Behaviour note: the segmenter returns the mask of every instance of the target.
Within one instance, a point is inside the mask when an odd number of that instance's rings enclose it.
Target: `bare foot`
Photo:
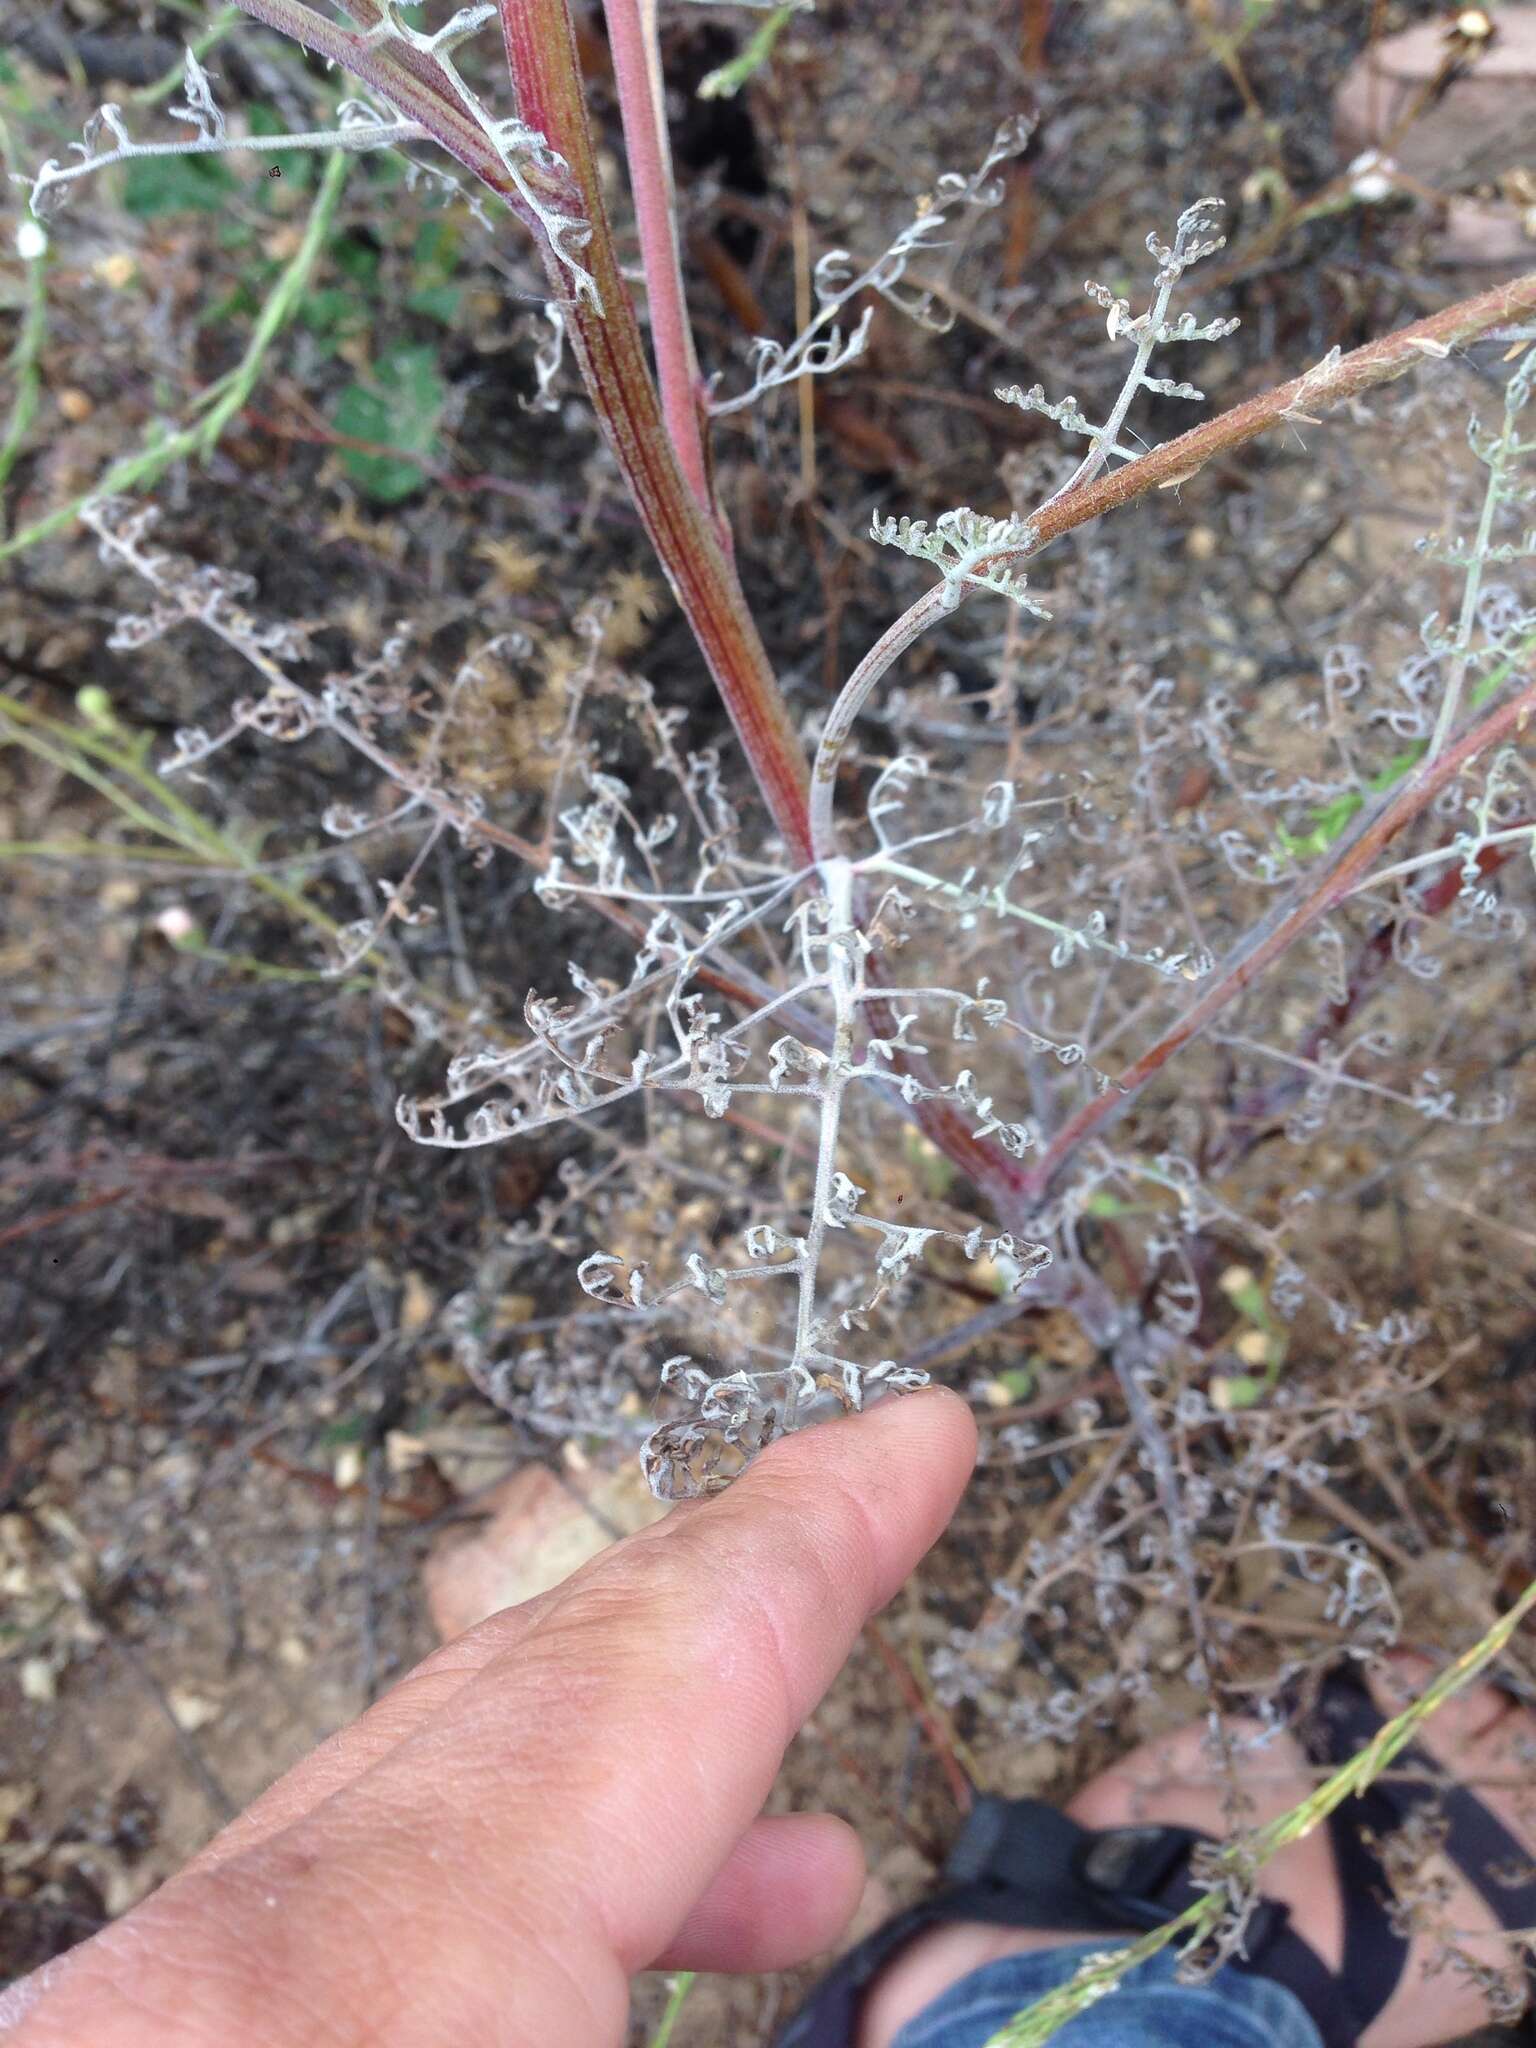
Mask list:
[[[1480,1969],[1509,1972],[1511,1947],[1488,1905],[1449,1862],[1434,1856],[1422,1867],[1416,1897],[1433,1888],[1434,1926],[1414,1936],[1404,1977],[1383,2011],[1361,2037],[1361,2048],[1423,2048],[1457,2039],[1489,2021],[1491,2003],[1469,1969],[1445,1965],[1446,1937]],[[1455,1695],[1419,1732],[1417,1745],[1458,1781],[1472,1785],[1493,1813],[1536,1859],[1536,1717],[1490,1686]],[[1094,1830],[1138,1823],[1184,1825],[1220,1838],[1230,1831],[1228,1782],[1209,1760],[1203,1727],[1195,1725],[1139,1749],[1086,1786],[1067,1807],[1073,1817]],[[881,1973],[864,2001],[857,2048],[886,2048],[903,2025],[957,1979],[1004,1955],[1105,1936],[1032,1932],[968,1922],[940,1927],[919,1936]],[[1276,1856],[1261,1873],[1261,1891],[1290,1907],[1291,1924],[1331,1970],[1338,1967],[1343,1947],[1343,1902],[1327,1832],[1321,1828]],[[1295,1738],[1282,1734],[1244,1758],[1241,1785],[1253,1804],[1244,1819],[1258,1826],[1291,1809],[1316,1784],[1316,1775]],[[1434,1673],[1427,1661],[1399,1658],[1369,1685],[1379,1711],[1395,1715]],[[1233,1722],[1233,1736],[1254,1737],[1258,1724]]]

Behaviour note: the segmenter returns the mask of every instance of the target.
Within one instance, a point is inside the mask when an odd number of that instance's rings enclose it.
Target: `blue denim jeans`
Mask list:
[[[1176,1958],[1165,1950],[1127,1974],[1118,1987],[1062,2027],[1052,2039],[1052,2048],[1194,2048],[1322,2048],[1321,2035],[1298,1999],[1285,1987],[1228,1967],[1198,1986],[1176,1982]],[[981,2048],[1006,2023],[1042,1996],[1066,1982],[1087,1957],[1119,1946],[1111,1940],[1082,1943],[1002,1957],[959,1980],[899,2031],[892,2048]]]

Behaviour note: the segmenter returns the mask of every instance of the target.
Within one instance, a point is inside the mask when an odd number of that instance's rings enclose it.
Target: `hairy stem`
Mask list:
[[[1506,431],[1491,454],[1479,523],[1467,568],[1451,666],[1427,753],[1430,760],[1440,753],[1450,737],[1461,708],[1462,693],[1469,665],[1483,572],[1487,559],[1496,512],[1503,493],[1506,467],[1514,434],[1513,416],[1506,415]]]
[[[848,862],[835,862],[825,872],[830,911],[823,941],[827,957],[827,985],[833,1008],[833,1040],[822,1079],[817,1164],[809,1224],[800,1257],[798,1305],[794,1360],[802,1364],[812,1350],[817,1286],[835,1174],[841,1107],[853,1055],[859,978],[853,903],[853,874]]]

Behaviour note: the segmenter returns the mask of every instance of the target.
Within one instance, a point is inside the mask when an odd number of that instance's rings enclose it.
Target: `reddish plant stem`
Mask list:
[[[1052,503],[1031,521],[1037,537],[1032,554],[1063,534],[1156,489],[1183,483],[1214,457],[1231,453],[1289,418],[1305,425],[1308,413],[1328,409],[1470,341],[1507,322],[1516,322],[1536,312],[1536,272],[1532,272],[1441,311],[1254,397]]]
[[[1342,1000],[1328,1000],[1297,1049],[1302,1060],[1315,1061],[1337,1032],[1346,1025],[1382,977],[1392,959],[1401,917],[1385,919],[1367,938],[1350,974]],[[1278,1086],[1256,1089],[1240,1100],[1234,1109],[1234,1131],[1207,1163],[1222,1168],[1251,1152],[1259,1142],[1265,1126],[1305,1085],[1303,1077],[1294,1076]],[[1414,909],[1425,919],[1438,918],[1451,908],[1464,887],[1461,862],[1448,852],[1445,871],[1418,891]],[[1474,858],[1483,877],[1494,874],[1515,856],[1515,846],[1483,846]]]
[[[1003,284],[1014,290],[1021,283],[1036,231],[1038,214],[1032,165],[1018,160],[1008,167],[1007,186],[1009,195],[1002,267]],[[1019,54],[1022,71],[1033,87],[1045,76],[1053,0],[1022,0]]]
[[[540,130],[565,159],[592,233],[583,257],[597,285],[600,308],[572,293],[560,266],[551,259],[550,270],[592,401],[603,421],[661,561],[700,642],[758,783],[794,858],[809,862],[806,760],[733,572],[688,488],[673,452],[644,356],[632,301],[619,271],[597,174],[566,0],[498,0],[522,119]],[[1018,1218],[1024,1170],[995,1145],[974,1136],[966,1120],[947,1102],[925,1101],[915,1107],[920,1130],[1010,1219]]]
[[[665,571],[696,636],[777,827],[797,862],[809,858],[805,755],[735,576],[678,463],[649,370],[631,297],[618,267],[586,113],[567,0],[499,0],[506,49],[522,119],[544,135],[568,166],[576,198],[592,232],[583,257],[597,286],[598,303],[572,291],[569,275],[545,245],[549,274],[588,390]]]
[[[1480,753],[1523,731],[1536,708],[1536,681],[1530,681],[1505,705],[1484,718],[1441,756],[1412,773],[1399,791],[1363,817],[1324,876],[1305,885],[1299,900],[1272,916],[1220,972],[1214,983],[1174,1026],[1127,1069],[1113,1089],[1083,1105],[1058,1132],[1028,1176],[1030,1194],[1040,1197],[1083,1142],[1125,1111],[1147,1082],[1317,921],[1339,905],[1368,873],[1382,851]]]
[[[713,504],[701,424],[697,357],[682,284],[671,161],[653,62],[654,49],[638,0],[604,0],[645,278],[653,353],[656,361],[662,409],[672,444],[695,500],[713,523],[717,537],[729,549],[729,533]]]
[[[872,1620],[866,1626],[866,1633],[897,1684],[934,1753],[957,1807],[962,1814],[969,1812],[974,1796],[970,1779],[956,1756],[949,1732],[938,1714],[931,1709],[914,1675],[878,1621]]]
[[[0,1246],[14,1243],[27,1236],[46,1231],[59,1224],[115,1204],[128,1198],[133,1191],[127,1188],[117,1188],[90,1195],[75,1203],[40,1212],[0,1229]]]

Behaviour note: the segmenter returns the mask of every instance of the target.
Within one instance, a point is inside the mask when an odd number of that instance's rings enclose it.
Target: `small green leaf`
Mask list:
[[[450,219],[435,216],[422,222],[416,235],[412,253],[413,279],[406,301],[409,310],[449,325],[457,318],[463,291],[452,281],[459,254],[459,233]]]
[[[698,97],[705,99],[732,97],[770,58],[780,35],[794,14],[800,11],[802,0],[789,0],[789,4],[778,6],[752,35],[740,53],[724,65],[710,72],[698,86]]]
[[[363,329],[368,323],[368,309],[355,292],[344,285],[318,288],[306,294],[297,310],[297,320],[312,332],[333,343]]]
[[[1228,1296],[1237,1312],[1251,1323],[1262,1329],[1268,1326],[1267,1304],[1263,1290],[1256,1280],[1228,1290]]]
[[[75,701],[78,711],[87,724],[102,732],[115,731],[118,724],[108,692],[99,685],[85,685],[76,692]]]
[[[193,325],[199,329],[224,326],[231,318],[255,313],[261,305],[260,285],[269,279],[276,266],[263,264],[195,317]]]
[[[1264,1398],[1269,1389],[1268,1381],[1249,1375],[1224,1376],[1212,1385],[1217,1410],[1228,1412],[1251,1408]]]
[[[401,344],[380,357],[371,380],[352,383],[342,395],[332,417],[338,433],[360,440],[389,444],[392,449],[425,455],[432,445],[447,392],[437,370],[435,352],[431,347]],[[343,468],[375,503],[398,504],[421,487],[424,478],[420,466],[401,455],[377,455],[356,450],[342,451]]]
[[[407,308],[414,313],[440,321],[444,325],[451,326],[456,318],[463,295],[461,287],[446,283],[431,283],[412,290],[406,298]]]
[[[363,1441],[366,1434],[367,1418],[360,1414],[339,1419],[327,1425],[319,1434],[318,1443],[328,1450]]]
[[[456,265],[459,247],[459,235],[454,223],[446,218],[434,217],[423,221],[418,230],[412,250],[412,261],[418,272],[428,272],[439,279],[448,277]]]

